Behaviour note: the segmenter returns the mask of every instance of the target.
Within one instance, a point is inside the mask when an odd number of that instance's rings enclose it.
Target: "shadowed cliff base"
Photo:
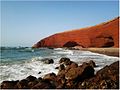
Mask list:
[[[106,48],[117,47],[118,49],[119,45],[119,17],[118,17],[114,19],[107,22],[106,22],[93,26],[79,29],[67,31],[61,33],[57,33],[48,37],[45,38],[41,40],[35,44],[34,43],[33,48],[48,47],[56,48],[69,47],[80,46],[84,48],[89,48],[93,47],[98,48],[104,48],[108,47]]]

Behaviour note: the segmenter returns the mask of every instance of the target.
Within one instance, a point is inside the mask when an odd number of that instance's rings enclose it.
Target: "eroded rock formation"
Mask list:
[[[74,30],[64,32],[55,34],[46,38],[45,38],[41,40],[37,43],[34,46],[33,44],[33,48],[46,47],[72,47],[76,46],[87,47],[85,48],[90,47],[119,47],[119,17],[116,18],[107,22],[90,27]]]

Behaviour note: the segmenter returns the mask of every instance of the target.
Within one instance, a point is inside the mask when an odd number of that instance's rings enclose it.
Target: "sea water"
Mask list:
[[[107,65],[109,65],[114,62],[119,60],[119,58],[118,57],[114,57],[101,54],[93,53],[89,51],[71,50],[67,50],[60,48],[52,49],[44,48],[34,49],[27,47],[1,47],[0,52],[1,52],[0,67],[0,84],[2,81],[9,80],[20,80],[25,78],[30,75],[32,75],[38,78],[39,77],[43,77],[45,74],[50,73],[52,72],[57,74],[58,72],[58,70],[54,68],[58,66],[59,66],[59,62],[60,58],[65,57],[67,57],[71,59],[71,61],[73,61],[79,64],[80,66],[83,62],[87,62],[91,60],[92,60],[96,63],[97,67],[95,68],[95,72],[96,72],[100,69]],[[44,62],[42,60],[45,58],[49,58],[54,60],[54,63],[52,64],[44,64]],[[39,73],[40,72],[42,73]]]

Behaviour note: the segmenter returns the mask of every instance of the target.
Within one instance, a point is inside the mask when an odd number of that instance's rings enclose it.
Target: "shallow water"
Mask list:
[[[84,62],[88,62],[90,60],[94,60],[98,67],[95,68],[95,72],[97,71],[106,65],[109,65],[114,62],[120,59],[118,57],[114,57],[100,54],[90,52],[90,51],[67,50],[61,49],[63,48],[51,49],[44,48],[38,49],[26,48],[20,47],[22,48],[18,48],[14,47],[16,48],[2,48],[1,51],[1,55],[0,72],[1,70],[0,77],[0,83],[5,80],[20,80],[27,77],[27,76],[32,75],[38,77],[42,77],[46,74],[52,72],[57,73],[59,71],[54,68],[60,65],[58,63],[61,57],[67,57],[71,59],[71,61],[73,61],[79,64],[80,65]],[[54,60],[54,64],[44,64],[42,61],[43,58],[50,58]],[[37,73],[42,72],[39,74]]]

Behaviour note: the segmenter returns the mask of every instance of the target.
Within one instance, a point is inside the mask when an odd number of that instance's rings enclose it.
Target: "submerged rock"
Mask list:
[[[59,61],[60,65],[62,62],[64,64],[70,62],[70,59],[65,57],[64,57],[60,59]]]
[[[41,60],[46,64],[53,64],[54,62],[54,60],[52,59],[46,58]]]

